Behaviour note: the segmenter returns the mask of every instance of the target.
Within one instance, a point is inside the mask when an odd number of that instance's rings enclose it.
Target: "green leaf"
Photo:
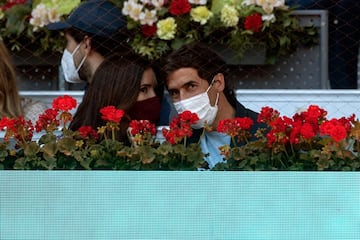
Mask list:
[[[30,156],[28,157],[34,156],[39,152],[40,148],[38,144],[36,142],[32,141],[32,142],[25,144],[24,149],[24,155],[26,156]]]

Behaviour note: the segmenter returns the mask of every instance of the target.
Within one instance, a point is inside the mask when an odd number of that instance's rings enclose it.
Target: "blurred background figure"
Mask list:
[[[45,26],[50,30],[64,30],[67,44],[61,60],[61,64],[65,80],[69,83],[89,83],[98,66],[101,64],[105,57],[115,52],[126,54],[130,48],[127,44],[128,35],[126,33],[126,19],[122,14],[120,9],[111,2],[104,0],[91,0],[82,3],[73,11],[65,21],[52,23]]]
[[[329,79],[331,88],[336,89],[358,89],[358,67],[360,32],[359,28],[360,24],[360,0],[287,0],[286,2],[291,6],[297,6],[301,9],[323,9],[328,10],[329,16]]]
[[[25,119],[30,120],[35,124],[38,118],[39,114],[42,114],[48,107],[43,103],[38,101],[34,101],[28,98],[21,98],[18,91],[18,87],[17,87],[15,70],[10,56],[8,50],[2,41],[0,41],[0,116],[1,118],[5,116],[12,118],[17,117],[21,115],[25,117]]]

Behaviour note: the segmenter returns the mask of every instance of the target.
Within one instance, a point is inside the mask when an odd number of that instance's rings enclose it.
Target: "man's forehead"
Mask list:
[[[167,80],[168,85],[181,85],[186,83],[190,81],[194,81],[197,82],[201,80],[201,79],[198,75],[197,70],[196,70],[192,68],[181,68],[177,70],[168,75]]]

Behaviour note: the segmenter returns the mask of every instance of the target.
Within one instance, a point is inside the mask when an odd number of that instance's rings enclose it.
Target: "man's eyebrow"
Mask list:
[[[168,90],[177,90],[185,86],[187,86],[193,84],[200,84],[195,80],[189,80],[185,82],[178,88],[174,87],[169,87],[168,85]]]

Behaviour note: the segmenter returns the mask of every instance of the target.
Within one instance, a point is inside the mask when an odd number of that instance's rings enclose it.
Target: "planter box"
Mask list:
[[[85,240],[92,239],[244,239],[290,240],[319,239],[323,240],[360,239],[360,174],[347,172],[186,172],[143,171],[0,171],[0,239],[34,239],[38,240],[67,239]]]

